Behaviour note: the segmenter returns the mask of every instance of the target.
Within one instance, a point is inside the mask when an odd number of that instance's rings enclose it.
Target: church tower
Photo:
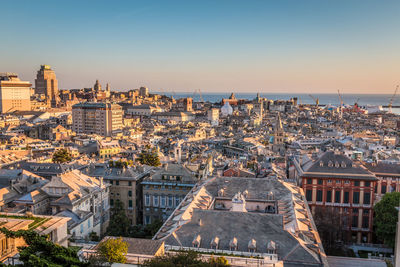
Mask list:
[[[284,130],[282,124],[281,117],[279,112],[276,119],[276,122],[274,132],[274,144],[283,144],[284,142]]]
[[[96,80],[94,87],[94,90],[97,94],[97,92],[101,91],[101,86],[99,82],[99,80]]]

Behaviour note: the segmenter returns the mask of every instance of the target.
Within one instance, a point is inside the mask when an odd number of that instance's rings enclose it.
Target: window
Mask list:
[[[110,180],[110,184],[113,185],[113,180]]]
[[[349,192],[345,191],[344,194],[344,202],[342,203],[349,203]]]
[[[307,184],[312,184],[312,179],[307,179]]]
[[[336,184],[340,184],[342,182],[340,180],[336,180]]]
[[[159,196],[153,196],[153,206],[158,207],[159,203]]]
[[[80,232],[83,233],[84,229],[83,224],[81,224],[80,227]]]
[[[327,192],[327,197],[326,202],[330,203],[331,201],[332,203],[332,191],[330,190],[328,191]]]
[[[387,186],[386,185],[382,185],[381,188],[381,194],[385,194],[386,192],[386,188]]]
[[[116,180],[116,184],[118,187],[119,183],[119,180]]]
[[[354,186],[360,186],[360,182],[359,181],[355,181],[354,184]]]
[[[130,189],[128,192],[128,196],[131,197],[132,197],[132,191]]]
[[[173,196],[169,196],[168,199],[168,206],[171,207],[173,206]]]
[[[132,182],[130,180],[128,183],[129,186],[132,186]]]
[[[150,221],[150,216],[145,216],[145,224],[150,224],[151,220]]]
[[[330,184],[331,182],[332,184],[332,179],[331,181],[330,179],[326,182]]]
[[[358,216],[353,216],[352,219],[352,227],[358,227]]]
[[[369,181],[364,183],[365,187],[370,187],[370,182]]]
[[[307,201],[312,201],[312,190],[308,189],[306,191],[306,197]]]
[[[150,195],[146,194],[145,197],[145,206],[150,206]]]
[[[88,228],[92,227],[91,226],[91,222],[89,217],[88,224]]]
[[[323,196],[322,190],[317,190],[317,197],[316,201],[318,202],[322,202],[322,194]]]
[[[179,206],[180,202],[180,197],[179,196],[175,196],[175,207]]]
[[[164,207],[166,206],[166,196],[161,196],[161,205],[159,206]]]
[[[345,182],[343,182],[347,185],[351,183],[350,182],[349,180],[345,180]]]
[[[362,228],[369,228],[369,217],[367,216],[363,216],[362,223]]]
[[[340,203],[341,201],[341,192],[339,191],[335,191],[335,203]]]
[[[114,199],[110,199],[110,206],[113,206],[114,204]]]
[[[133,201],[131,200],[129,200],[129,208],[133,208]]]
[[[321,179],[319,179],[318,182],[319,185],[322,185],[323,184],[323,180]]]
[[[359,204],[360,202],[360,192],[353,192],[353,203],[355,204]]]
[[[365,192],[364,195],[364,204],[370,204],[370,195],[372,194]]]

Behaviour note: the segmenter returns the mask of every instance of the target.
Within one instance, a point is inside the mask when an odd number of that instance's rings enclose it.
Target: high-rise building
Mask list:
[[[81,102],[83,103],[76,104],[72,107],[73,129],[76,133],[80,134],[97,134],[103,136],[112,136],[120,132],[123,126],[122,118],[123,116],[123,111],[121,106],[117,104],[108,103],[92,102]]]
[[[41,65],[40,69],[37,73],[37,77],[35,81],[35,93],[38,94],[43,94],[46,96],[47,106],[50,107],[56,107],[59,103],[59,98],[58,81],[56,78],[55,72],[51,68],[49,65]]]
[[[213,126],[217,126],[219,122],[219,109],[215,108],[212,108],[207,111],[207,115],[208,119]]]
[[[149,93],[148,90],[148,88],[146,87],[140,87],[139,92],[139,96],[143,97],[147,97]]]
[[[30,97],[30,90],[32,83],[25,81],[21,81],[16,73],[0,73],[0,113],[6,113],[14,111],[27,111],[31,110]]]

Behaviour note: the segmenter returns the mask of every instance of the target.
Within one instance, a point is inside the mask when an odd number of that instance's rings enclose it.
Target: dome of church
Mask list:
[[[221,109],[221,113],[223,117],[224,116],[232,115],[233,111],[233,109],[227,100],[224,105]]]

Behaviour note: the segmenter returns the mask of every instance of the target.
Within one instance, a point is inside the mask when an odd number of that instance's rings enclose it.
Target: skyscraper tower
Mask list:
[[[46,98],[48,108],[49,107],[57,107],[59,103],[59,98],[58,81],[56,78],[55,72],[51,68],[49,65],[41,65],[40,69],[37,73],[37,77],[35,80],[35,93],[38,94],[44,94]]]

